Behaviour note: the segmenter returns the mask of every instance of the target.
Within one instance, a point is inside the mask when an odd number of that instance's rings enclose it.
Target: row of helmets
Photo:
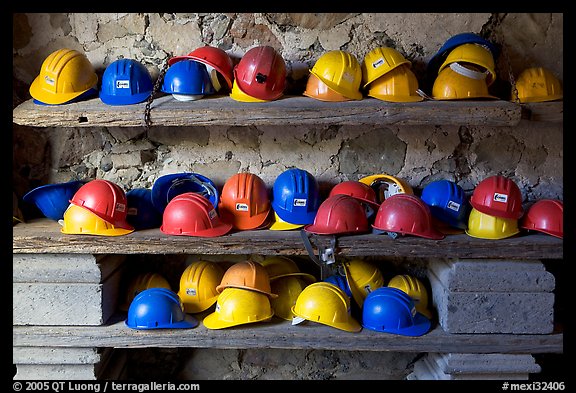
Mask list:
[[[321,55],[309,71],[309,75],[303,95],[322,101],[342,101],[359,100],[366,96],[390,102],[416,102],[431,98],[436,100],[475,99],[499,99],[489,93],[489,87],[496,81],[495,60],[498,54],[498,47],[475,33],[461,33],[448,39],[427,65],[427,83],[433,83],[430,97],[419,87],[418,80],[411,68],[412,63],[397,50],[390,47],[376,47],[367,53],[361,64],[352,53],[342,50],[331,50]],[[229,92],[230,97],[239,102],[269,102],[283,97],[287,82],[287,71],[284,59],[274,47],[263,45],[250,48],[235,66],[231,57],[222,49],[208,45],[198,48],[186,55],[173,57],[168,60],[168,68],[162,78],[161,91],[181,101],[191,101],[220,92]],[[29,91],[36,104],[58,105],[78,101],[98,95],[103,102],[110,105],[129,105],[144,102],[153,94],[154,84],[148,69],[135,59],[118,59],[106,67],[98,91],[98,76],[86,55],[76,50],[65,48],[53,52],[43,62],[40,73],[31,84]],[[522,102],[538,102],[562,99],[563,93],[559,80],[548,70],[542,67],[529,67],[520,74],[512,89],[512,100]]]
[[[209,329],[220,329],[247,324],[271,321],[273,316],[289,321],[294,325],[307,321],[318,323],[349,332],[359,332],[363,327],[371,330],[408,336],[421,336],[430,330],[433,315],[428,304],[428,291],[423,282],[415,276],[407,274],[398,274],[391,278],[386,286],[382,272],[372,263],[359,259],[343,262],[338,272],[319,282],[313,274],[302,271],[292,259],[282,256],[269,256],[260,262],[242,261],[223,268],[220,263],[202,260],[193,262],[186,267],[180,278],[178,292],[173,292],[168,281],[159,273],[146,272],[135,276],[127,287],[125,300],[121,306],[121,311],[127,311],[126,326],[135,329],[192,328],[199,325],[198,319],[191,314],[201,317],[203,325]]]
[[[423,188],[420,196],[416,196],[411,186],[402,179],[385,174],[377,174],[364,177],[357,181],[344,181],[332,187],[327,198],[322,200],[317,179],[306,170],[291,168],[277,175],[271,193],[262,179],[257,175],[247,172],[235,174],[225,181],[221,194],[212,180],[198,173],[176,173],[160,176],[153,184],[152,188],[135,188],[125,193],[121,187],[108,180],[76,181],[46,185],[33,189],[24,196],[24,201],[35,203],[45,216],[61,223],[63,233],[114,236],[124,235],[136,230],[159,228],[164,234],[203,237],[223,236],[233,230],[292,230],[301,228],[306,232],[319,235],[348,235],[372,233],[380,234],[384,233],[394,238],[405,235],[440,240],[448,234],[465,233],[472,237],[488,239],[500,239],[517,235],[521,228],[563,238],[563,201],[556,199],[541,199],[532,204],[524,215],[521,190],[513,180],[501,175],[490,176],[479,182],[469,199],[457,183],[444,179],[431,182]]]

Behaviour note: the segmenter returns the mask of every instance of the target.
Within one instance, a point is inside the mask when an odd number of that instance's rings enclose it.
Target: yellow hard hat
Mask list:
[[[364,97],[360,91],[360,85],[362,81],[362,71],[359,63],[355,56],[348,52],[340,50],[333,50],[325,53],[317,60],[310,72],[317,77],[330,88],[340,94],[348,98],[355,100],[360,100]]]
[[[376,193],[378,203],[381,203],[390,196],[401,193],[405,193],[410,195],[414,195],[412,187],[403,179],[383,173],[381,174],[376,174],[367,176],[360,179],[359,181],[370,186]]]
[[[492,96],[489,92],[485,73],[476,71],[459,63],[451,63],[449,66],[441,70],[434,82],[432,89],[432,97],[437,100],[456,100],[481,98],[498,99],[498,97]]]
[[[424,99],[417,91],[419,87],[417,78],[408,65],[401,65],[388,72],[371,83],[367,95],[384,101],[395,102],[418,102]]]
[[[310,73],[309,77],[307,81],[306,88],[303,95],[323,101],[332,102],[341,102],[353,100],[345,96],[332,89],[325,83],[315,75]]]
[[[61,104],[67,102],[96,87],[98,81],[98,77],[92,65],[84,53],[70,49],[60,49],[50,54],[43,62],[40,73],[34,80],[29,89],[31,96],[35,99],[46,104]]]
[[[458,46],[450,51],[444,62],[439,68],[438,73],[453,63],[468,64],[472,64],[481,67],[483,71],[487,71],[486,82],[488,86],[492,85],[496,80],[495,65],[493,54],[489,49],[481,45],[473,43],[467,43]]]
[[[414,302],[416,310],[431,320],[432,314],[428,307],[429,302],[428,299],[428,293],[426,288],[422,282],[416,277],[406,274],[399,274],[390,279],[388,286],[402,290],[404,292],[412,298]]]
[[[265,100],[254,97],[253,97],[242,91],[236,82],[234,79],[232,89],[230,95],[230,97],[236,101],[243,102],[269,102],[269,100]]]
[[[285,256],[270,256],[261,261],[260,263],[266,270],[270,278],[271,282],[279,278],[289,276],[299,276],[310,283],[316,282],[316,278],[311,274],[301,272],[297,264],[291,259]]]
[[[296,303],[298,297],[302,291],[309,283],[304,280],[301,276],[284,276],[271,282],[271,286],[273,291],[279,295],[276,299],[271,299],[271,305],[274,311],[274,315],[286,320],[291,321],[295,315],[292,313],[292,308]]]
[[[204,311],[213,305],[216,301],[219,294],[216,290],[216,286],[219,285],[223,277],[224,271],[217,262],[203,261],[194,261],[183,272],[181,276],[178,294],[183,304],[186,313],[198,313]]]
[[[146,289],[153,288],[165,288],[171,290],[171,286],[165,277],[159,273],[153,272],[147,272],[139,274],[132,279],[129,284],[125,294],[124,302],[118,306],[123,311],[128,311],[131,303],[135,296]]]
[[[369,293],[383,286],[384,286],[384,279],[380,270],[374,265],[361,259],[354,259],[349,261],[343,262],[344,272],[353,297],[355,301],[361,308],[363,305],[364,300]]]
[[[390,47],[377,47],[367,53],[362,64],[362,72],[363,88],[365,88],[371,83],[397,67],[404,64],[411,68],[411,62],[404,57],[398,50]]]
[[[269,297],[264,294],[254,291],[246,289],[228,287],[224,289],[220,294],[217,299],[215,311],[204,318],[203,321],[204,326],[209,329],[221,329],[244,324],[268,321],[272,318],[274,314]]]
[[[86,208],[76,205],[70,204],[64,213],[63,219],[58,221],[62,226],[61,233],[68,234],[100,235],[103,236],[118,236],[132,233],[135,229],[126,229],[115,226],[107,221],[104,220]]]
[[[306,320],[322,324],[346,331],[353,332],[359,332],[362,328],[360,324],[351,316],[350,300],[343,290],[331,283],[322,281],[311,284],[304,288],[298,297],[295,304],[291,309],[295,316],[293,324],[299,320]]]
[[[518,77],[516,81],[516,85],[517,93],[513,88],[512,93],[512,100],[516,101],[517,98],[521,103],[536,102],[541,102],[558,100],[563,98],[563,89],[561,84],[557,77],[552,72],[545,68],[541,67],[526,68]]]
[[[515,235],[519,233],[518,219],[506,218],[489,215],[472,208],[468,220],[468,226],[466,230],[466,234],[472,237],[487,239],[504,239]]]
[[[274,212],[274,217],[272,222],[269,228],[267,229],[274,230],[290,230],[302,228],[305,224],[295,224],[289,223],[283,220],[278,216],[276,212]]]

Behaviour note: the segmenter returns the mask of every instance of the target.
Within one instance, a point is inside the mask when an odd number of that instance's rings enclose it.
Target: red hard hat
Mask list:
[[[528,210],[526,214],[521,220],[520,227],[527,230],[533,230],[542,232],[563,239],[563,203],[561,200],[553,199],[543,199],[534,203]]]
[[[366,203],[375,209],[379,209],[379,204],[377,201],[376,193],[370,186],[359,181],[352,181],[345,181],[335,185],[331,190],[329,196],[340,194],[352,196],[362,202]]]
[[[429,208],[419,197],[408,194],[396,194],[384,200],[381,204],[374,221],[373,228],[383,231],[417,236],[430,239],[439,240],[444,239],[446,236],[433,227],[433,219]]]
[[[370,231],[370,226],[367,219],[364,208],[358,200],[348,195],[338,194],[329,197],[321,203],[318,210],[313,223],[305,226],[304,231],[322,235],[337,234],[356,234],[365,233]]]
[[[470,204],[477,210],[483,213],[497,217],[512,219],[519,219],[523,213],[521,191],[515,182],[505,176],[499,175],[495,175],[482,180],[476,187],[470,199]]]
[[[234,77],[239,88],[248,95],[255,98],[268,101],[280,98],[283,94],[286,84],[286,66],[284,61],[280,54],[271,46],[257,46],[247,51],[241,59],[234,69]]]
[[[232,225],[222,222],[212,204],[207,198],[197,193],[191,192],[187,192],[178,195],[171,200],[167,205],[163,213],[163,221],[160,228],[161,232],[172,235],[182,235],[202,237],[215,237],[223,235],[227,233],[232,229]]]
[[[220,200],[218,207],[222,220],[233,225],[236,229],[245,230],[255,229],[261,226],[266,220],[271,208],[271,204],[266,186],[263,180],[255,174],[249,173],[237,173],[227,180],[223,187]]]
[[[168,60],[168,64],[171,65],[179,61],[187,59],[195,60],[204,64],[212,67],[222,75],[226,81],[227,84],[230,90],[233,84],[233,62],[229,55],[223,50],[219,48],[207,45],[207,46],[200,47],[194,50],[185,56],[177,56]]]
[[[111,181],[100,179],[96,179],[86,183],[78,189],[70,201],[73,204],[87,209],[105,221],[117,227],[130,230],[135,230],[126,220],[127,216],[127,198],[123,189],[119,186]]]

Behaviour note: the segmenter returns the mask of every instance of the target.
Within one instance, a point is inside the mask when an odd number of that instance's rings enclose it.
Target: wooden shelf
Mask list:
[[[262,125],[328,125],[332,124],[349,125],[463,125],[516,126],[524,116],[533,120],[557,118],[563,107],[562,101],[546,104],[540,113],[538,103],[523,111],[521,105],[502,100],[468,101],[438,101],[430,100],[413,103],[398,103],[386,102],[370,97],[360,100],[344,102],[325,102],[304,96],[286,96],[278,100],[262,103],[245,103],[236,101],[228,96],[208,96],[196,101],[186,102],[177,101],[169,94],[153,100],[150,116],[153,126],[203,126],[220,125],[239,126]],[[98,97],[81,102],[55,106],[37,105],[31,100],[23,102],[13,110],[13,122],[20,125],[38,127],[90,127],[94,126],[137,127],[144,126],[145,103],[122,106],[105,105]],[[548,111],[556,115],[547,117]]]
[[[363,351],[437,352],[446,353],[563,353],[563,332],[542,335],[488,334],[449,334],[436,324],[431,331],[420,337],[410,337],[374,331],[367,329],[355,333],[344,331],[317,323],[306,321],[298,325],[293,325],[288,321],[275,317],[268,322],[251,323],[223,329],[212,330],[205,328],[202,322],[203,317],[212,311],[207,311],[201,314],[192,315],[200,322],[196,328],[187,329],[137,330],[124,326],[125,314],[116,314],[106,325],[98,326],[13,326],[13,346],[30,347],[104,347],[127,348],[154,347],[179,347],[237,349],[256,348],[340,350]]]
[[[151,229],[136,231],[126,235],[112,237],[104,236],[62,234],[58,223],[43,217],[13,226],[13,253],[80,253],[103,254],[186,254],[239,255],[243,254],[292,255],[308,255],[299,231],[277,231],[265,230],[239,231],[218,237],[208,238],[166,235],[158,229]],[[495,240],[473,238],[465,234],[448,235],[442,240],[433,240],[412,236],[406,236],[393,239],[385,235],[369,234],[337,237],[338,255],[353,256],[367,256],[371,255],[428,258],[538,259],[563,259],[563,240],[541,233],[532,232],[505,239]],[[314,246],[330,247],[330,236],[310,237]]]

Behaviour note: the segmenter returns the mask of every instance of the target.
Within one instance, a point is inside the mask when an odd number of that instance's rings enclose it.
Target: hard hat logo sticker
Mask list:
[[[121,89],[129,89],[130,87],[130,81],[128,80],[117,80],[116,83],[116,88]]]
[[[243,203],[236,203],[235,208],[238,211],[249,211],[249,208],[247,204]]]
[[[301,207],[305,207],[307,203],[307,199],[294,198],[293,206]]]
[[[379,59],[372,63],[372,67],[375,68],[377,68],[385,64],[386,62],[383,58],[379,58]]]
[[[501,202],[506,203],[508,199],[508,195],[506,194],[494,193],[493,200],[497,202]]]
[[[460,210],[460,206],[462,206],[458,203],[453,201],[449,201],[447,205],[447,208],[457,212]]]

